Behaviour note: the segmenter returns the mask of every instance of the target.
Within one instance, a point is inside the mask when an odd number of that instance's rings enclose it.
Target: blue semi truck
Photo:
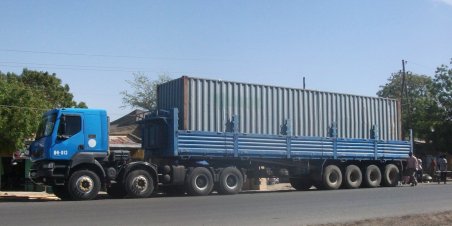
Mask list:
[[[132,161],[129,151],[109,150],[108,136],[109,120],[105,110],[67,108],[50,110],[44,114],[36,139],[29,147],[29,153],[33,164],[30,171],[30,178],[36,183],[51,186],[56,196],[64,200],[88,200],[96,198],[99,191],[104,190],[112,197],[146,198],[158,191],[173,193],[195,195],[207,195],[215,191],[221,194],[235,194],[240,192],[245,182],[251,178],[287,177],[295,190],[307,190],[314,186],[319,189],[331,189],[388,186],[397,186],[402,171],[408,154],[412,149],[412,141],[392,140],[383,140],[379,138],[379,130],[377,126],[372,129],[370,138],[344,138],[338,137],[336,124],[332,123],[328,131],[328,136],[296,136],[292,134],[291,119],[286,119],[279,134],[240,133],[239,128],[239,116],[232,116],[223,132],[187,130],[180,129],[180,115],[177,108],[162,110],[147,114],[139,123],[142,130],[142,147],[145,153],[144,161]]]

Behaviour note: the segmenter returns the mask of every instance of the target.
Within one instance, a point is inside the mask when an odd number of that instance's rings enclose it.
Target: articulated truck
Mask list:
[[[159,86],[157,92],[158,111],[146,114],[138,123],[142,132],[141,136],[144,159],[140,161],[132,160],[128,150],[109,150],[109,121],[106,110],[68,108],[50,110],[44,114],[36,139],[29,147],[30,158],[34,161],[30,171],[30,178],[36,183],[51,186],[55,195],[64,200],[88,200],[96,198],[100,190],[105,190],[112,198],[147,198],[158,192],[194,195],[207,195],[215,191],[220,194],[235,194],[240,192],[247,181],[254,178],[286,177],[296,190],[321,189],[353,189],[363,187],[397,186],[406,158],[413,148],[412,139],[405,141],[401,137],[400,106],[397,100],[263,85],[196,78],[184,76]]]

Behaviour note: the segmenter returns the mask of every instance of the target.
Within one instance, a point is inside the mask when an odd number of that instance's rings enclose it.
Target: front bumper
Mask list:
[[[29,177],[34,183],[52,186],[55,185],[64,185],[66,177],[68,172],[69,166],[69,161],[48,161],[44,160],[42,161],[38,161],[33,163],[30,169]]]

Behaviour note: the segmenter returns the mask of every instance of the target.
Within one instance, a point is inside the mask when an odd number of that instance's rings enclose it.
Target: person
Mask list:
[[[418,182],[421,183],[423,182],[423,173],[422,160],[421,158],[417,158],[418,162],[418,166],[416,174],[417,176]]]
[[[409,177],[409,183],[411,183],[411,186],[416,186],[417,184],[416,174],[418,167],[418,161],[417,159],[412,152],[409,152],[409,156],[407,160],[407,174]]]
[[[440,184],[440,181],[443,181],[445,185],[446,184],[447,172],[447,161],[445,157],[445,155],[442,155],[438,161],[438,166],[440,173],[440,180],[438,180],[438,184]]]
[[[435,178],[436,178],[437,163],[435,158],[432,158],[432,160],[430,164],[430,175]]]

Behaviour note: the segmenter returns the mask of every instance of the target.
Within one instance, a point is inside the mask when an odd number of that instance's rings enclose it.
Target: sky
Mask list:
[[[373,96],[392,74],[402,69],[402,59],[407,61],[406,69],[414,73],[432,76],[439,65],[449,63],[452,56],[452,0],[348,0],[276,1],[272,0],[246,1],[241,0],[127,1],[80,0],[76,1],[40,1],[0,0],[0,71],[20,73],[24,68],[55,73],[64,83],[69,85],[76,101],[84,101],[91,108],[106,109],[113,121],[134,109],[123,107],[121,91],[133,91],[126,80],[133,80],[133,75],[139,73],[155,78],[164,73],[175,79],[185,75],[196,77],[289,87],[301,88],[305,76],[307,89]]]

